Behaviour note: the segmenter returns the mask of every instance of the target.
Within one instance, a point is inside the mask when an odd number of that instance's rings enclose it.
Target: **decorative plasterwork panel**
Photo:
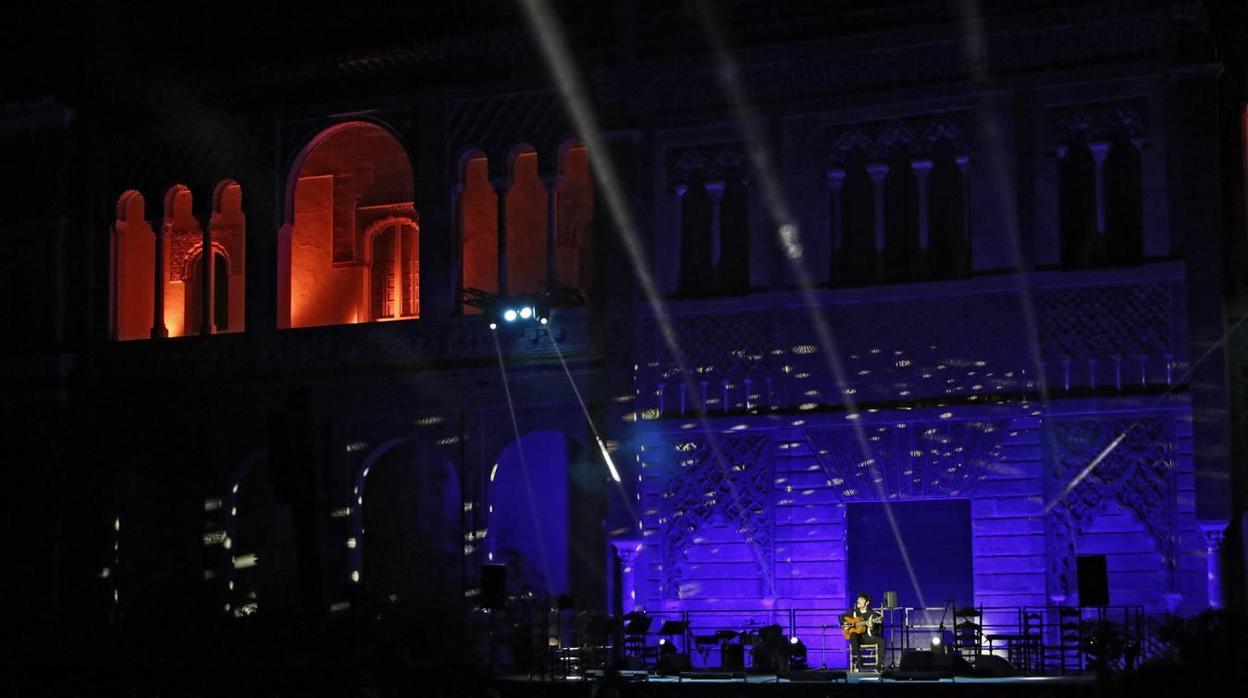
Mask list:
[[[1046,534],[1049,540],[1051,581],[1055,593],[1068,597],[1076,588],[1075,564],[1077,538],[1110,501],[1133,513],[1153,539],[1173,579],[1177,560],[1174,446],[1170,419],[1165,417],[1141,417],[1136,419],[1094,418],[1052,421],[1047,424],[1047,454],[1050,479],[1050,501],[1054,503],[1046,519]]]
[[[827,130],[826,137],[829,144],[829,166],[836,168],[843,166],[852,152],[862,152],[870,161],[883,161],[900,148],[908,157],[932,157],[939,146],[946,143],[954,154],[964,154],[968,151],[967,136],[970,126],[969,112],[951,112],[880,122],[872,122],[832,127]]]
[[[750,167],[742,146],[736,143],[708,145],[675,149],[668,152],[668,179],[671,186],[684,185],[698,185],[706,182],[735,180],[746,182],[750,179]]]
[[[1166,354],[1181,355],[1186,353],[1175,339],[1174,318],[1185,316],[1185,307],[1178,284],[1142,283],[1141,284],[1048,290],[1039,294],[1041,346],[1048,357],[1066,357],[1111,356],[1133,357],[1143,354],[1157,356]],[[1179,302],[1173,302],[1172,295],[1180,293]]]
[[[536,149],[539,155],[539,169],[544,173],[553,173],[559,148],[572,132],[566,121],[563,105],[554,92],[531,92],[452,102],[447,106],[447,124],[448,140],[454,154],[471,147],[480,148],[489,158],[489,173],[492,178],[506,176],[506,157],[514,146],[526,144]]]
[[[972,420],[966,421],[914,422],[864,425],[861,430],[849,426],[806,429],[803,433],[834,490],[842,501],[872,501],[970,496],[983,478],[992,472],[1000,461],[1002,442],[1008,431],[1008,422],[1004,420]]]
[[[722,522],[733,527],[750,549],[758,570],[764,593],[773,586],[772,495],[772,480],[770,463],[768,457],[769,436],[732,436],[726,437],[698,438],[666,444],[671,450],[662,485],[659,523],[662,533],[662,576],[666,593],[673,597],[687,577],[687,556],[698,532],[711,523]]]
[[[1123,101],[1103,102],[1060,107],[1049,110],[1048,118],[1053,125],[1051,131],[1055,146],[1074,138],[1085,142],[1106,141],[1124,137],[1135,140],[1147,138],[1149,129],[1147,104],[1141,99]]]

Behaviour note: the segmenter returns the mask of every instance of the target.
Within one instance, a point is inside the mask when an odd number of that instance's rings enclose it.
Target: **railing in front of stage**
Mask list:
[[[880,633],[885,641],[885,651],[879,659],[881,668],[898,667],[905,649],[930,650],[937,636],[948,650],[969,658],[991,654],[1005,659],[1025,674],[1079,674],[1105,661],[1120,667],[1138,662],[1147,647],[1148,620],[1142,606],[1068,607],[1064,606],[978,607],[925,608],[903,607],[882,609],[884,620]],[[624,623],[622,654],[633,668],[657,668],[662,660],[673,666],[700,669],[758,670],[761,665],[772,669],[774,660],[759,656],[767,632],[800,641],[805,667],[839,669],[849,666],[849,645],[839,625],[843,608],[663,610],[631,615]],[[579,631],[552,634],[562,674],[599,667],[613,655],[608,642],[596,641]],[[1120,649],[1116,656],[1106,656],[1111,643]],[[671,631],[663,634],[665,621]]]

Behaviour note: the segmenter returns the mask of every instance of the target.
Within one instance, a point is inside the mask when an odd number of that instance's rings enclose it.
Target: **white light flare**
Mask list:
[[[1124,432],[1118,436],[1104,449],[1074,478],[1066,486],[1057,496],[1046,505],[1045,510],[1046,514],[1050,512],[1052,508],[1070,493],[1083,480],[1088,476],[1103,459],[1123,441],[1128,432]]]
[[[615,483],[620,483],[621,479],[617,469],[604,443],[601,438],[597,438],[596,440],[605,462],[609,470],[610,475]]]

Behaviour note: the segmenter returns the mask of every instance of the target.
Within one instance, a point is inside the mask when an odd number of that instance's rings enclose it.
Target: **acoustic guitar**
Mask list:
[[[842,624],[842,628],[844,637],[847,641],[854,635],[863,635],[868,634],[871,623],[878,622],[875,618],[862,618],[855,614],[844,618]]]

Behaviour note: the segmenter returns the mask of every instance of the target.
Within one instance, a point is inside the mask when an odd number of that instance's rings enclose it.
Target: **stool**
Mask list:
[[[854,653],[852,647],[848,649],[850,670],[853,671],[860,671],[868,667],[874,671],[879,673],[881,666],[881,659],[878,646],[874,645],[864,645],[860,647],[861,657],[861,665],[857,667],[853,667],[854,657]]]

